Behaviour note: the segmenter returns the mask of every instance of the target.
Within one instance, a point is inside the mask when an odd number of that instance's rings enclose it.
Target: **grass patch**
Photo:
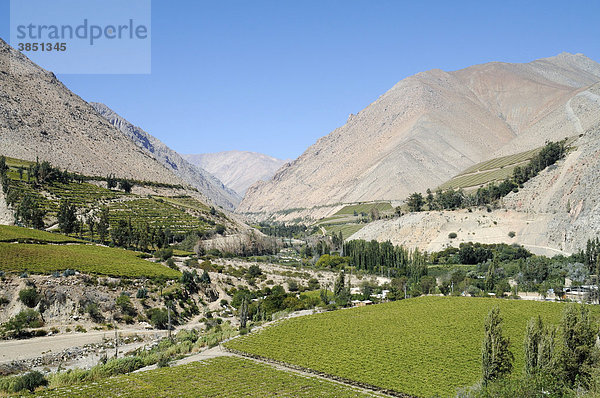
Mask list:
[[[558,324],[565,304],[481,298],[443,297],[422,297],[379,305],[289,319],[255,334],[251,334],[227,343],[228,347],[358,381],[408,394],[420,396],[453,396],[458,388],[474,385],[481,377],[480,353],[483,336],[484,318],[492,307],[499,306],[504,322],[504,333],[511,338],[511,348],[515,356],[515,372],[521,373],[524,361],[523,346],[526,324],[530,318],[540,314],[548,324]]]
[[[45,274],[72,269],[85,273],[127,277],[159,277],[178,278],[180,273],[162,265],[141,259],[138,253],[122,249],[90,245],[56,245],[36,244],[0,243],[0,270],[7,272]]]
[[[110,397],[122,396],[143,398],[150,397],[251,397],[281,396],[294,397],[366,397],[371,396],[333,382],[311,377],[307,377],[276,369],[268,365],[236,357],[219,357],[208,360],[169,368],[164,368],[133,374],[119,376],[97,382],[44,390],[37,393],[38,397]]]

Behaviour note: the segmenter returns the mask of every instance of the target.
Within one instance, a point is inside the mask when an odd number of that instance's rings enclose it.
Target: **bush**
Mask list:
[[[165,261],[173,256],[173,249],[171,248],[164,248],[158,250],[154,252],[154,257],[158,258],[162,261]]]
[[[38,386],[44,386],[48,385],[48,381],[43,374],[37,371],[32,371],[18,378],[14,386],[14,392],[19,392],[24,390],[28,390],[32,393]]]
[[[24,289],[19,292],[19,300],[28,307],[33,308],[38,304],[40,299],[37,291],[35,287],[31,287],[33,288]]]
[[[448,237],[449,239],[453,239],[457,238],[457,233],[453,232],[449,233]]]
[[[146,289],[145,288],[141,288],[140,290],[139,288],[136,294],[136,298],[139,299],[144,299],[148,297],[148,293]]]
[[[514,238],[516,235],[517,234],[513,231],[510,231],[508,234],[508,235],[510,238]]]
[[[170,268],[176,270],[178,270],[178,268],[173,258],[169,258],[168,260],[167,258],[166,265]]]
[[[43,326],[43,322],[39,313],[32,309],[27,309],[20,312],[3,325],[4,331],[14,331],[19,335],[24,328],[38,328]]]
[[[166,309],[152,308],[147,311],[147,315],[150,321],[153,326],[158,329],[168,329],[168,314]]]
[[[90,316],[93,321],[97,323],[101,322],[105,319],[104,318],[99,308],[98,304],[94,303],[89,303],[85,308],[85,312],[87,312]]]

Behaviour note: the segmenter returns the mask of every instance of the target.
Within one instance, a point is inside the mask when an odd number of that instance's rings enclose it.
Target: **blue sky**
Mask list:
[[[409,1],[360,0],[196,1],[153,0],[152,5],[152,73],[148,75],[58,75],[69,88],[86,100],[104,102],[123,116],[182,153],[198,153],[237,149],[261,152],[281,158],[295,158],[320,137],[344,124],[349,114],[358,112],[400,80],[415,73],[434,68],[453,70],[489,61],[525,62],[563,52],[580,52],[600,62],[600,1],[594,1]],[[0,0],[0,37],[9,40],[9,0]]]

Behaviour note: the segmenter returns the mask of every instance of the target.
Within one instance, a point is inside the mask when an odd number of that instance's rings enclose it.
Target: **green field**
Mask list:
[[[389,202],[376,202],[374,203],[367,203],[351,205],[347,205],[334,214],[337,215],[353,215],[355,211],[359,214],[362,213],[369,214],[372,209],[376,209],[380,212],[393,212],[393,208]]]
[[[41,397],[127,397],[131,398],[166,397],[273,397],[366,397],[373,396],[336,383],[312,377],[307,377],[276,369],[271,366],[244,359],[233,357],[218,357],[209,360],[173,367],[114,377],[92,383],[43,390],[34,395]]]
[[[511,340],[511,349],[515,356],[515,372],[521,372],[524,360],[523,343],[527,321],[532,317],[540,314],[546,322],[557,324],[562,315],[565,304],[483,298],[441,297],[423,297],[402,301],[289,319],[255,334],[251,334],[228,342],[227,347],[381,387],[419,396],[453,396],[458,388],[473,385],[481,378],[480,352],[483,336],[483,325],[485,317],[491,308],[498,306],[505,321],[504,330]]]
[[[157,277],[162,276],[170,278],[178,278],[180,273],[160,264],[141,259],[136,252],[121,249],[90,245],[61,245],[6,243],[0,243],[0,270],[7,272],[30,273],[44,274],[71,269],[84,273],[129,277]]]
[[[341,231],[344,238],[347,238],[358,231],[363,228],[367,224],[346,223],[348,224],[330,225],[324,225],[325,230],[326,228],[327,233],[333,235],[338,235]]]
[[[81,240],[60,234],[47,232],[39,230],[14,226],[10,226],[0,225],[0,242],[24,242],[47,243],[73,243],[82,242]]]

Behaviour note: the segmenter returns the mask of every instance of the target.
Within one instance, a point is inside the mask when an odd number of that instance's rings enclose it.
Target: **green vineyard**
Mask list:
[[[75,270],[84,273],[128,277],[157,277],[178,278],[180,273],[158,263],[154,263],[140,258],[136,252],[122,249],[90,245],[60,245],[40,244],[0,243],[0,270],[4,272],[46,274],[63,271],[67,269]]]
[[[492,307],[498,306],[504,319],[504,330],[511,340],[511,349],[515,356],[515,369],[522,369],[524,360],[523,343],[527,321],[538,314],[547,322],[557,324],[561,318],[564,304],[475,298],[447,297],[423,297],[396,302],[295,318],[227,343],[230,348],[384,388],[419,396],[453,396],[459,388],[475,385],[481,377],[481,362],[480,358],[484,318]]]
[[[37,393],[37,397],[70,397],[74,398],[93,397],[127,397],[131,398],[170,397],[194,398],[199,397],[261,397],[332,397],[345,398],[374,396],[333,382],[312,377],[304,376],[276,369],[271,366],[236,357],[219,357],[200,362],[195,362],[191,364],[119,376],[91,383],[42,390]]]
[[[16,226],[12,226],[0,225],[0,242],[16,242],[39,243],[81,243],[82,241],[65,235],[27,228],[24,228]]]

